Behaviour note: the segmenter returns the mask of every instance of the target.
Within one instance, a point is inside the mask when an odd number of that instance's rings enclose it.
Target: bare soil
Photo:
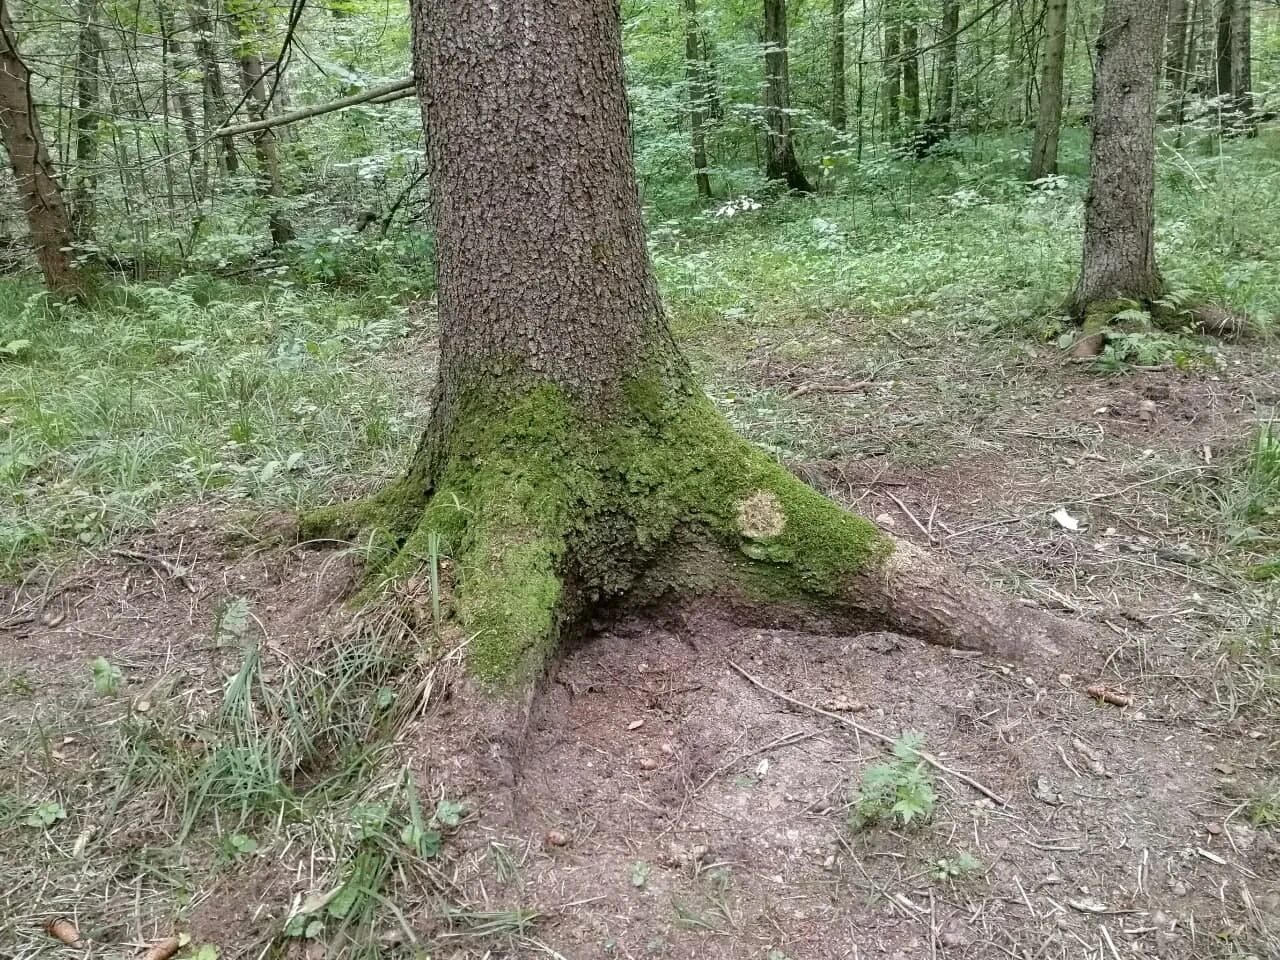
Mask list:
[[[1280,957],[1280,834],[1248,820],[1249,799],[1279,774],[1276,655],[1253,644],[1268,628],[1266,586],[1246,587],[1211,503],[1224,469],[1280,396],[1276,357],[1260,348],[1226,348],[1220,369],[1139,371],[1107,378],[1019,346],[977,348],[958,335],[916,351],[896,337],[868,341],[836,324],[807,355],[803,333],[788,339],[784,376],[767,343],[743,350],[739,388],[766,397],[764,417],[793,421],[807,438],[791,451],[797,471],[831,495],[1020,597],[1085,623],[1091,640],[1063,665],[1001,663],[885,634],[830,636],[740,625],[698,606],[612,625],[568,649],[535,701],[506,777],[489,779],[496,761],[466,700],[436,689],[399,735],[397,751],[425,796],[465,796],[470,815],[447,842],[440,890],[405,897],[400,913],[426,955],[448,957],[965,958]],[[104,655],[124,670],[124,701],[194,727],[216,704],[234,660],[211,637],[226,597],[246,597],[264,641],[264,667],[318,658],[350,620],[341,603],[356,579],[351,553],[290,544],[287,520],[204,504],[177,511],[108,552],[3,591],[0,622],[0,795],[61,798],[68,820],[43,831],[18,827],[20,863],[5,852],[0,895],[0,956],[31,957],[56,948],[40,925],[59,913],[103,934],[97,956],[132,956],[137,946],[181,928],[227,957],[261,956],[291,910],[318,882],[317,851],[281,838],[248,864],[220,865],[206,850],[187,862],[172,852],[173,810],[141,800],[77,853],[77,836],[101,824],[100,796],[120,780],[108,747],[122,708],[91,693],[86,661]],[[937,806],[927,823],[850,828],[851,793],[863,771],[887,756],[880,742],[811,707],[894,737],[919,730],[929,751],[1003,800],[996,802],[950,774],[936,774]],[[485,932],[484,920],[522,909],[538,914],[527,926]],[[1133,699],[1121,707],[1085,693],[1096,681]],[[412,955],[404,936],[390,932],[375,952]],[[1061,506],[1084,525],[1073,533],[1050,519]],[[293,943],[285,955],[324,956],[323,945]],[[441,906],[444,897],[473,919],[467,931]],[[963,851],[979,865],[946,876]]]

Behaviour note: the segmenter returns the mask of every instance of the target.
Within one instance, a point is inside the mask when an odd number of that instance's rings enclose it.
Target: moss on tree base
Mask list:
[[[457,574],[456,617],[468,640],[470,674],[494,691],[519,691],[542,672],[565,625],[596,605],[732,588],[771,603],[819,603],[838,609],[872,611],[874,621],[924,626],[924,633],[960,634],[947,625],[953,611],[922,619],[902,607],[929,606],[928,598],[892,597],[906,570],[945,570],[914,562],[918,552],[837,506],[737,435],[702,393],[684,384],[673,390],[656,377],[625,383],[619,407],[608,420],[591,417],[558,388],[542,384],[513,397],[473,400],[456,410],[434,461],[440,465],[430,483],[409,476],[366,500],[318,511],[303,519],[304,537],[350,536],[357,531],[396,547],[374,580],[383,585],[413,575],[426,560],[433,533],[443,542]],[[948,572],[942,591],[952,598],[965,590],[951,590]],[[897,553],[911,562],[893,562]]]

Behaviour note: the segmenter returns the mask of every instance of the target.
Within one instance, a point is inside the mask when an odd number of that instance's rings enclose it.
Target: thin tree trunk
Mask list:
[[[914,133],[920,118],[920,106],[919,56],[918,51],[919,43],[918,28],[913,18],[909,14],[903,24],[901,50],[902,68],[903,110],[909,130]]]
[[[846,93],[847,89],[846,68],[846,15],[845,0],[832,0],[832,14],[833,18],[831,68],[832,76],[831,113],[830,120],[832,127],[838,131],[844,131],[847,126],[847,119]]]
[[[1165,73],[1166,81],[1176,97],[1180,97],[1181,92],[1185,85],[1184,65],[1186,58],[1189,6],[1188,0],[1170,0],[1167,36]]]
[[[1234,10],[1235,6],[1234,0],[1222,0],[1218,20],[1215,51],[1215,95],[1222,101],[1223,109],[1229,109],[1233,91],[1233,29],[1235,22]]]
[[[81,0],[78,11],[80,30],[78,41],[76,91],[75,185],[73,199],[73,230],[76,236],[87,237],[92,229],[94,195],[96,190],[97,136],[100,119],[98,108],[102,54],[102,41],[96,25],[98,0]]]
[[[254,134],[253,138],[257,167],[257,177],[260,195],[268,205],[269,232],[274,246],[280,246],[294,239],[294,230],[281,206],[284,197],[276,138],[272,128],[266,128]],[[239,66],[241,86],[254,106],[250,111],[255,121],[265,118],[267,106],[267,91],[263,76],[264,69],[256,38],[251,36],[239,17],[232,16],[231,21],[233,35],[240,44]]]
[[[1063,103],[1063,78],[1067,32],[1068,0],[1048,0],[1045,16],[1045,41],[1040,73],[1039,102],[1029,177],[1033,182],[1057,172],[1058,153]]]
[[[192,31],[195,38],[193,46],[203,74],[203,91],[205,136],[208,141],[217,128],[230,121],[221,68],[216,52],[214,22],[207,11],[193,4],[191,8]],[[217,164],[227,174],[233,176],[239,171],[239,159],[233,142],[230,138],[217,141]]]
[[[1252,87],[1252,52],[1251,47],[1252,21],[1250,0],[1232,0],[1232,16],[1230,53],[1231,75],[1231,88],[1233,104],[1242,125],[1254,131],[1253,117],[1254,109]]]
[[[785,0],[764,0],[764,107],[767,131],[766,140],[766,177],[771,180],[785,181],[789,189],[799,192],[812,192],[813,188],[805,176],[795,150],[790,113],[789,65],[787,17]]]
[[[708,200],[712,195],[708,167],[706,143],[707,105],[707,66],[703,54],[698,19],[697,0],[684,0],[685,26],[685,72],[690,104],[690,121],[692,160],[698,197]]]
[[[81,281],[69,255],[73,234],[60,188],[46,145],[43,140],[30,89],[30,73],[18,50],[16,32],[10,17],[7,0],[0,0],[0,128],[13,172],[17,194],[25,215],[36,257],[49,290],[64,294],[78,294],[81,290]]]
[[[1122,299],[1149,302],[1159,297],[1162,285],[1155,258],[1155,117],[1157,98],[1157,66],[1166,23],[1166,3],[1155,0],[1107,0],[1097,47],[1092,128],[1090,184],[1085,206],[1085,227],[1081,276],[1074,300],[1086,317],[1099,305]]]
[[[902,73],[900,37],[900,27],[896,17],[886,17],[884,28],[884,58],[883,95],[885,106],[885,139],[896,138],[900,123]]]

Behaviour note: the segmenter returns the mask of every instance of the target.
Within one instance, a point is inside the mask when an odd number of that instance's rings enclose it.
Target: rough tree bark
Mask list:
[[[1028,179],[1035,181],[1057,172],[1058,152],[1063,102],[1063,79],[1067,32],[1068,0],[1048,0],[1045,13],[1045,42],[1041,65],[1038,111]]]
[[[272,128],[267,127],[253,134],[259,195],[268,203],[269,232],[274,246],[280,246],[294,239],[296,233],[280,205],[284,196],[276,138]],[[232,33],[239,46],[238,56],[242,89],[253,105],[250,113],[256,121],[265,118],[268,102],[263,63],[252,22],[245,23],[249,16],[247,12],[236,14],[234,10],[230,20]]]
[[[77,295],[81,292],[81,279],[69,255],[73,234],[62,192],[43,139],[30,88],[30,72],[19,54],[16,31],[10,17],[8,0],[0,0],[0,130],[14,175],[17,194],[24,211],[36,257],[48,288],[55,293]]]
[[[803,171],[795,150],[790,113],[790,91],[787,17],[785,0],[764,0],[763,8],[764,78],[764,109],[766,124],[766,177],[770,180],[785,181],[790,190],[807,193],[813,190]]]
[[[412,19],[436,228],[441,361],[432,418],[405,476],[368,499],[304,517],[303,537],[333,537],[377,530],[387,558],[368,589],[414,583],[430,543],[446,542],[456,581],[452,607],[466,637],[469,675],[502,702],[521,701],[544,671],[561,635],[592,611],[680,596],[713,596],[787,612],[818,611],[842,630],[880,626],[941,643],[1035,657],[1056,657],[1069,630],[1059,621],[994,594],[923,551],[840,509],[734,433],[694,380],[669,331],[651,267],[630,149],[617,5],[596,0],[505,0],[414,0]]]
[[[845,0],[832,0],[832,49],[831,62],[832,80],[831,111],[830,120],[832,127],[838,131],[844,131],[847,126],[847,102],[846,53],[847,49]]]
[[[1092,319],[1116,312],[1112,307],[1117,299],[1148,303],[1160,297],[1162,285],[1154,254],[1155,130],[1157,96],[1157,68],[1166,20],[1166,3],[1159,0],[1106,0],[1098,42],[1093,103],[1090,182],[1086,201],[1082,268],[1074,305],[1089,329]]]
[[[685,73],[690,105],[690,124],[692,159],[698,197],[709,200],[712,196],[708,166],[706,135],[708,96],[707,67],[698,18],[697,0],[684,0],[685,64]]]

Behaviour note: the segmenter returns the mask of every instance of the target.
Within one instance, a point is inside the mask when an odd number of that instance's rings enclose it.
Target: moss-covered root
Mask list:
[[[764,592],[784,602],[801,598],[817,602],[826,619],[844,619],[847,629],[884,628],[936,644],[987,652],[1011,659],[1057,661],[1076,632],[1071,624],[987,590],[943,559],[876,529],[871,523],[847,512],[789,474],[781,471],[769,478],[770,490],[755,492],[739,505],[738,520],[741,552],[757,563],[737,564],[739,584],[759,594],[762,581],[774,587]],[[858,550],[858,563],[841,570],[841,551]],[[783,553],[772,546],[784,538],[794,546]],[[869,553],[864,545],[879,544]]]

